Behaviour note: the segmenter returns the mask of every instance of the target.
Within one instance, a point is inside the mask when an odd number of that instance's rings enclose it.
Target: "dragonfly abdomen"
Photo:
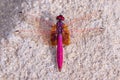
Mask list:
[[[62,68],[63,58],[63,52],[62,39],[62,34],[58,34],[57,41],[57,58],[58,68],[60,72]]]

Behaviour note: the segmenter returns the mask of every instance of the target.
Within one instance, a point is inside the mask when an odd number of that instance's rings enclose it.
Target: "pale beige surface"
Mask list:
[[[25,0],[27,1],[13,0],[9,1],[1,0],[0,3],[0,80],[120,80],[120,0],[39,0],[41,1],[35,0]],[[60,14],[64,14],[66,20],[65,21],[69,26],[70,31],[73,30],[71,33],[71,44],[64,48],[64,62],[62,72],[58,72],[56,62],[55,63],[56,57],[56,48],[51,46],[46,43],[49,41],[49,31],[51,23],[56,23],[55,17]],[[100,26],[104,29],[99,29]],[[21,12],[23,13],[18,13]]]

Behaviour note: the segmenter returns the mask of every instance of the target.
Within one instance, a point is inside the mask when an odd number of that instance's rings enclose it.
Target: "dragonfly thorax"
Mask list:
[[[62,21],[58,21],[57,24],[57,32],[58,34],[62,34],[63,27],[61,26],[63,26],[63,22]]]

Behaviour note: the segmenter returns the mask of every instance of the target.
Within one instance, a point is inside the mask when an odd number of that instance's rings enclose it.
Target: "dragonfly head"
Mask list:
[[[63,15],[60,15],[55,18],[60,21],[64,21],[64,19]]]

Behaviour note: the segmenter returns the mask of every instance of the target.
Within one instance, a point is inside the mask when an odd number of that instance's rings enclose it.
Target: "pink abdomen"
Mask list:
[[[63,59],[63,52],[62,39],[62,34],[58,34],[57,41],[57,62],[59,71],[61,71],[62,67]]]

